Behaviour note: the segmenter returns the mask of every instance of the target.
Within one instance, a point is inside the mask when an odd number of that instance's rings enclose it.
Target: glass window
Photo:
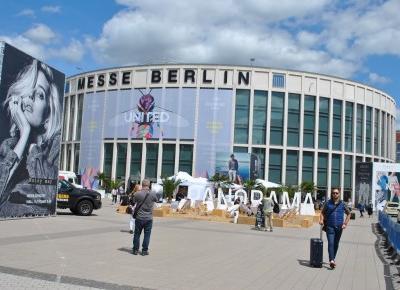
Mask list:
[[[284,101],[284,93],[280,92],[272,92],[271,105],[271,109],[270,140],[270,144],[277,145],[282,145],[283,143],[283,135]]]
[[[287,134],[287,146],[291,146],[298,147],[299,145],[299,137],[300,115],[300,95],[298,94],[294,94],[290,93],[288,96],[288,111]]]
[[[70,89],[70,82],[68,82],[70,81],[66,82],[65,87],[65,91],[64,91],[66,94],[69,93]]]
[[[273,74],[273,87],[278,88],[285,88],[285,75],[281,74]]]
[[[372,108],[368,106],[367,105],[366,112],[366,151],[365,149],[366,154],[371,154],[372,150],[372,142],[371,144],[372,136]]]
[[[263,148],[252,148],[252,153],[258,156],[260,162],[259,167],[260,170],[257,177],[255,178],[259,178],[264,179],[264,175],[265,171],[264,172],[265,164],[265,149]]]
[[[174,175],[175,157],[175,145],[173,144],[163,144],[163,151],[161,176],[164,177],[168,177]]]
[[[302,181],[304,182],[306,181],[311,182],[315,181],[313,179],[313,171],[314,157],[314,153],[312,152],[303,151],[302,177]]]
[[[353,157],[348,155],[345,155],[344,168],[344,188],[349,189],[353,188],[352,187],[352,167]]]
[[[332,158],[331,181],[331,187],[340,187],[340,173],[341,159],[341,155],[337,154],[332,154]]]
[[[141,172],[142,152],[142,144],[136,143],[132,143],[131,146],[131,152],[130,169],[130,173],[131,179],[140,181],[141,177]]]
[[[380,149],[381,147],[381,152],[380,157],[384,157],[385,155],[385,137],[386,139],[385,130],[385,123],[386,125],[385,118],[385,114],[382,110],[381,115],[381,121],[380,119],[381,125],[381,144]]]
[[[338,100],[333,100],[333,117],[332,138],[332,150],[336,150],[339,151],[341,150],[342,124],[342,101]]]
[[[304,124],[303,143],[303,147],[313,148],[314,146],[315,123],[315,96],[311,96],[307,95],[305,96],[304,105]]]
[[[236,153],[248,153],[248,148],[246,147],[238,146],[234,146],[233,148],[233,152]]]
[[[353,103],[349,102],[346,102],[345,124],[345,151],[351,152],[352,151],[353,141]]]
[[[318,156],[318,172],[317,181],[318,179],[317,186],[320,187],[326,187],[327,185],[327,176],[328,158],[328,154],[326,153],[319,153]]]
[[[179,171],[181,171],[189,173],[191,176],[192,174],[192,170],[193,150],[193,145],[187,144],[182,144],[180,145],[179,166]]]
[[[67,121],[67,116],[69,109],[69,98],[67,97],[64,98],[63,116],[63,125],[62,136],[62,140],[66,140],[67,130],[67,125],[68,119]]]
[[[104,162],[103,171],[106,177],[111,178],[112,170],[113,149],[113,144],[111,143],[105,143],[104,146]]]
[[[125,179],[126,166],[127,148],[127,144],[125,143],[118,143],[117,146],[117,158],[116,177],[118,179]]]
[[[158,151],[158,144],[153,144],[149,143],[147,144],[146,145],[146,154],[145,177],[148,178],[152,179],[157,178],[157,171]]]
[[[364,123],[363,125],[364,117],[364,106],[360,104],[357,104],[357,112],[356,135],[356,152],[359,153],[363,153],[363,137]]]
[[[74,157],[74,171],[77,172],[81,172],[79,166],[80,147],[80,144],[75,144]]]
[[[274,149],[270,149],[269,162],[269,176],[268,181],[269,181],[281,184],[282,163],[282,150]]]
[[[72,171],[71,164],[72,164],[71,162],[73,157],[72,154],[72,144],[67,144],[67,165],[66,167],[68,171]]]
[[[83,94],[79,94],[78,97],[78,106],[77,119],[77,123],[76,140],[80,140],[81,138],[81,130],[82,122],[83,106],[83,102],[84,96]]]
[[[71,96],[70,99],[70,108],[69,125],[69,133],[68,140],[73,140],[73,133],[74,125],[75,107],[75,96]]]
[[[64,151],[65,147],[65,144],[61,144],[61,150],[60,154],[61,156],[60,158],[60,162],[59,166],[60,170],[65,170],[64,165],[64,161],[65,155]]]
[[[291,185],[298,185],[298,151],[290,150],[287,151],[286,164],[286,180],[285,184],[290,186]]]
[[[240,143],[244,144],[248,143],[249,121],[249,110],[250,94],[250,90],[242,90],[238,89],[236,92],[235,118],[234,141],[236,143]]]
[[[252,134],[253,144],[265,144],[266,134],[267,107],[268,93],[267,91],[263,91],[255,90],[254,93],[253,119],[253,130]]]
[[[380,129],[379,123],[380,115],[379,110],[375,109],[374,124],[374,155],[378,155],[379,153],[379,144],[378,140],[379,136],[379,127]]]
[[[320,97],[319,104],[319,121],[318,142],[318,147],[322,149],[328,149],[329,129],[329,100],[328,98]]]

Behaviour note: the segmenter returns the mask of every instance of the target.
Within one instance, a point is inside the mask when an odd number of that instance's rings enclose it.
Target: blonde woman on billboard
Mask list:
[[[58,89],[54,82],[53,74],[50,68],[34,59],[30,64],[26,65],[18,74],[15,80],[9,88],[3,106],[7,108],[11,119],[10,138],[4,140],[0,147],[0,215],[4,215],[8,210],[15,215],[34,214],[45,214],[47,210],[43,211],[43,207],[54,206],[54,186],[50,187],[42,182],[57,181],[61,125],[61,107]]]

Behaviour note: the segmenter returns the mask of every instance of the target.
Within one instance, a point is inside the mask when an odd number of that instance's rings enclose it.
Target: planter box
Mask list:
[[[211,213],[212,216],[225,217],[226,217],[226,211],[224,210],[218,209],[214,209]]]
[[[240,224],[244,224],[253,225],[254,227],[255,223],[255,217],[253,216],[245,216],[239,215],[237,223]]]

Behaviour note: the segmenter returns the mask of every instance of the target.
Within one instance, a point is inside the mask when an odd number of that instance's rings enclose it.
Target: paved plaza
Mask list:
[[[309,238],[319,236],[319,227],[315,225],[307,229],[275,228],[273,233],[254,231],[247,225],[187,220],[179,218],[155,218],[149,256],[135,256],[131,254],[132,235],[128,233],[128,222],[129,216],[115,213],[115,207],[106,199],[103,208],[89,217],[72,216],[68,211],[60,211],[58,217],[0,221],[0,289],[184,289],[392,289],[391,283],[386,280],[385,266],[375,249],[377,237],[372,230],[377,218],[359,218],[352,222],[343,235],[337,259],[338,268],[331,271],[326,263],[322,268],[309,268]],[[324,260],[327,261],[326,238],[324,237]]]

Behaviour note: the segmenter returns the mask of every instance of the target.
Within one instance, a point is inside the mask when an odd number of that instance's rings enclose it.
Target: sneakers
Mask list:
[[[331,260],[330,263],[330,268],[333,269],[336,267],[336,264],[334,260]]]
[[[138,250],[133,250],[132,253],[134,255],[138,255]]]
[[[149,252],[147,251],[142,251],[141,254],[143,256],[149,255]]]
[[[129,233],[132,234],[133,234],[133,230],[130,230]]]

